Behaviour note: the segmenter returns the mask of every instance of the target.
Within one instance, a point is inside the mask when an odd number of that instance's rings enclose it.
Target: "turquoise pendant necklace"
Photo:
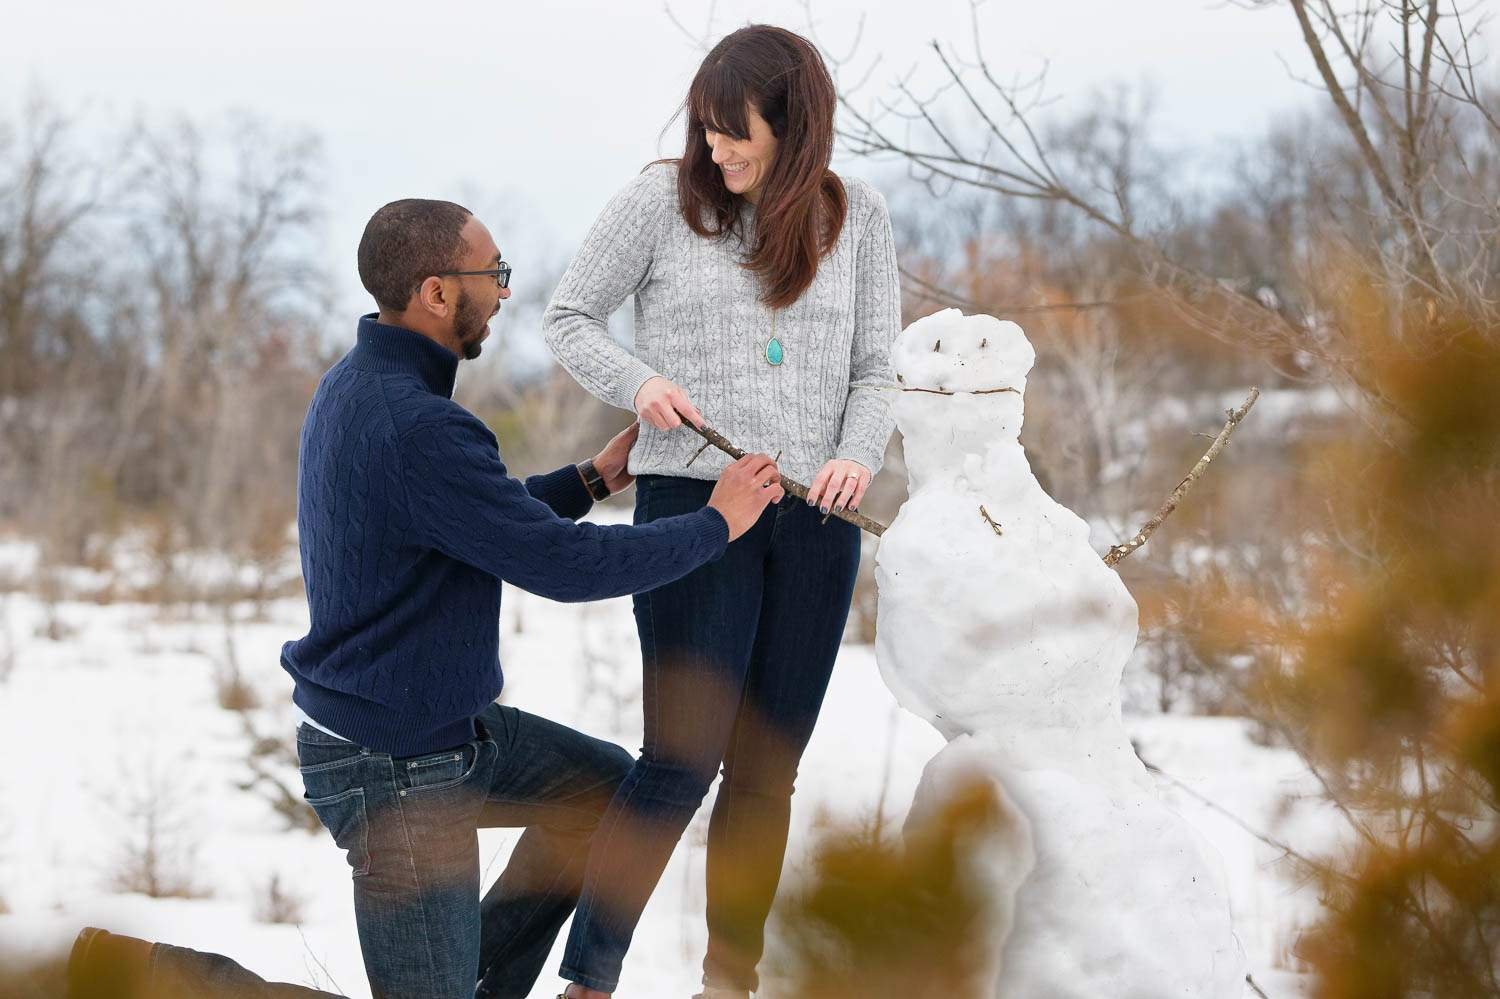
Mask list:
[[[764,347],[764,356],[768,364],[774,367],[782,364],[785,354],[783,345],[776,334],[776,309],[771,309],[771,335]]]

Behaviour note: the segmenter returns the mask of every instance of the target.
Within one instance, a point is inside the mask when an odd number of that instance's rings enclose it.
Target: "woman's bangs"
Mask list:
[[[693,82],[690,90],[689,105],[693,116],[704,128],[743,141],[750,139],[749,125],[746,111],[749,97],[744,86],[724,62],[705,68]]]

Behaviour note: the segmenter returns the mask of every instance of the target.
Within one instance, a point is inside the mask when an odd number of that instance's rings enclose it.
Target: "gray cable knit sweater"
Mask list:
[[[765,357],[772,329],[771,311],[759,300],[756,276],[741,266],[746,250],[738,238],[706,239],[693,233],[678,211],[674,164],[655,164],[610,199],[559,284],[543,317],[544,339],[563,366],[585,389],[605,402],[632,411],[636,392],[657,373],[681,385],[709,424],[745,450],[781,454],[780,468],[805,483],[830,458],[852,459],[877,472],[894,425],[890,413],[890,347],[900,327],[899,286],[891,224],[883,197],[862,179],[845,178],[849,211],[833,252],[821,260],[815,280],[796,303],[777,312],[775,334],[785,350],[783,363],[773,367]],[[688,465],[703,441],[686,427],[664,433],[644,424],[629,461],[630,472],[716,478],[729,458],[712,448]],[[611,340],[607,317],[633,293],[636,338],[633,353]],[[754,205],[743,205],[745,232],[752,231]]]

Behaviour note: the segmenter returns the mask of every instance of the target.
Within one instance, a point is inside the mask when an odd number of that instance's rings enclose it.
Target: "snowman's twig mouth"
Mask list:
[[[901,391],[910,392],[918,392],[948,396],[959,395],[984,395],[1010,392],[1008,393],[1022,394],[1020,390],[1013,387],[1005,387],[964,391],[954,391],[938,389],[898,386],[887,386],[887,388],[897,388]]]

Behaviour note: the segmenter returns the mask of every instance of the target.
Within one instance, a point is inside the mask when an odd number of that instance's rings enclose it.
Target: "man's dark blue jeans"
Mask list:
[[[364,962],[375,999],[478,996],[521,999],[529,994],[560,928],[576,904],[590,840],[601,814],[633,761],[621,747],[498,703],[477,717],[475,738],[449,750],[408,758],[392,758],[303,725],[298,728],[298,753],[307,799],[346,856],[352,872],[355,912]],[[526,827],[503,873],[481,901],[477,827]]]
[[[592,845],[585,883],[564,956],[563,977],[605,992],[614,991],[638,919],[675,846],[723,763],[723,779],[709,826],[707,866],[708,947],[704,983],[739,990],[755,990],[765,922],[774,898],[784,856],[794,778],[826,692],[853,595],[860,554],[859,529],[787,496],[730,546],[725,555],[678,580],[633,598],[644,663],[644,749],[613,798]],[[640,524],[705,506],[715,483],[675,476],[638,476],[635,521]]]
[[[298,753],[307,799],[345,853],[352,872],[356,918],[364,962],[374,999],[468,999],[472,996],[524,999],[530,992],[560,928],[576,904],[591,834],[632,760],[621,747],[498,703],[476,718],[474,739],[442,752],[401,759],[369,750],[303,724],[297,730]],[[332,994],[263,979],[224,956],[156,943],[151,949],[148,994],[176,999],[339,999]],[[526,827],[500,877],[481,901],[477,827]]]

